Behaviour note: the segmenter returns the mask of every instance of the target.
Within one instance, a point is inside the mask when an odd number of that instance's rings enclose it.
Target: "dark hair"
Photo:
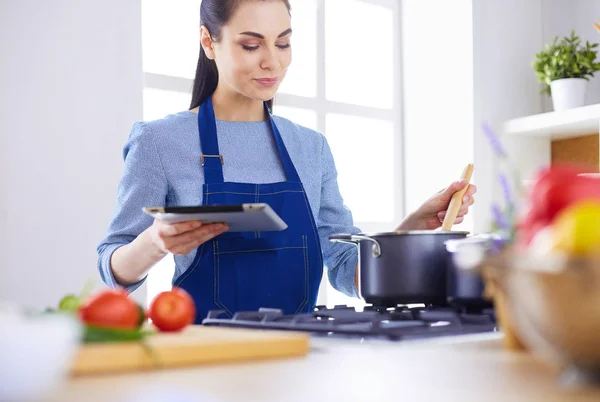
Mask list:
[[[214,41],[220,41],[221,29],[230,19],[240,2],[245,0],[202,0],[200,10],[200,25],[206,27]],[[200,46],[198,62],[194,82],[190,109],[197,107],[213,94],[217,87],[218,81],[218,71],[215,61],[207,57],[202,46]],[[267,101],[268,110],[272,110],[273,103],[273,99]],[[283,1],[289,11],[291,11],[289,0],[279,0]]]

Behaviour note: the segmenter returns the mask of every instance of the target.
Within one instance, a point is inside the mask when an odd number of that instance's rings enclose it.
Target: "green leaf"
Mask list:
[[[64,312],[75,313],[78,309],[81,303],[81,299],[76,296],[71,294],[72,295],[67,295],[61,299],[59,303],[58,310]]]
[[[144,330],[139,328],[135,330],[124,330],[86,326],[84,334],[83,343],[88,344],[113,343],[118,342],[137,342],[141,346],[151,359],[155,367],[161,367],[162,363],[158,356],[149,344],[146,343],[147,337],[156,333],[154,330]]]
[[[572,30],[569,37],[564,37],[560,39],[557,37],[550,43],[544,45],[543,50],[535,54],[535,58],[532,62],[532,67],[539,82],[543,84],[543,93],[550,94],[550,89],[546,87],[554,80],[565,78],[581,78],[588,79],[593,76],[595,71],[600,71],[600,63],[596,63],[597,51],[593,50],[599,46],[598,43],[591,44],[588,40],[582,46],[580,38],[576,35],[574,30]]]
[[[144,309],[141,305],[138,304],[138,310],[139,314],[137,328],[141,328],[146,320],[146,313]]]
[[[145,330],[140,328],[133,330],[129,330],[99,327],[86,325],[84,329],[83,343],[95,343],[118,342],[131,342],[140,341],[144,339],[148,336],[156,332],[152,330]]]

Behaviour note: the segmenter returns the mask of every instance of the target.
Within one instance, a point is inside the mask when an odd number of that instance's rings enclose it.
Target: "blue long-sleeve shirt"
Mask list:
[[[155,121],[135,123],[123,150],[124,168],[118,188],[117,202],[105,238],[98,244],[98,268],[103,281],[110,287],[119,287],[110,267],[111,254],[118,248],[131,242],[152,224],[153,218],[142,212],[142,207],[169,205],[202,205],[202,188],[204,176],[200,161],[201,150],[198,132],[197,114],[185,111]],[[334,288],[347,295],[355,296],[354,275],[358,257],[357,249],[354,245],[330,242],[327,236],[337,233],[357,233],[361,231],[354,225],[350,210],[345,206],[337,185],[337,173],[331,151],[325,137],[321,133],[296,124],[286,119],[275,116],[275,122],[306,191],[317,226],[325,264],[330,282]],[[285,181],[285,176],[268,122],[236,122],[217,120],[217,134],[220,153],[224,157],[223,173],[225,181],[253,183],[258,184]],[[195,256],[196,249],[188,254],[174,256],[175,265],[174,282],[189,267]],[[143,281],[126,288],[133,292]]]

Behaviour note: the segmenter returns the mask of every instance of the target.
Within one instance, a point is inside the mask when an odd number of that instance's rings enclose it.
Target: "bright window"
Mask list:
[[[286,118],[300,125],[316,130],[318,130],[317,117],[317,112],[314,110],[294,107],[284,106],[278,104],[274,107],[275,113],[279,116]]]
[[[315,50],[318,44],[317,39],[317,20],[318,0],[302,0],[300,1],[292,1],[292,26],[293,32],[291,42],[293,46],[293,61],[289,68],[285,79],[282,83],[279,89],[279,93],[285,93],[299,96],[310,97],[316,96],[317,92],[317,53]]]
[[[388,223],[395,213],[394,196],[394,185],[381,186],[382,183],[392,183],[395,178],[394,165],[394,125],[392,121],[386,120],[378,120],[370,118],[331,113],[326,115],[326,126],[327,138],[332,150],[338,173],[338,182],[341,192],[347,200],[347,204],[357,222],[373,222]]]
[[[143,114],[145,121],[149,121],[159,119],[164,117],[168,114],[176,113],[189,108],[190,100],[190,96],[187,94],[179,92],[153,88],[144,88],[143,98],[144,106]]]
[[[394,34],[394,8],[360,0],[325,0],[325,84],[327,99],[332,101],[379,108],[392,109],[394,105],[394,85],[397,81],[394,75],[394,56],[397,52],[393,48],[399,42]]]
[[[200,0],[178,0],[174,1],[156,0],[142,0],[143,70],[148,73],[193,79],[199,53],[199,32]]]

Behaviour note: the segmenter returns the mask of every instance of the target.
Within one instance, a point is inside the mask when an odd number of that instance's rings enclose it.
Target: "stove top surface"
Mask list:
[[[435,307],[423,305],[401,305],[394,307],[379,307],[366,305],[362,311],[346,306],[338,306],[331,308],[324,306],[316,306],[313,312],[294,315],[284,315],[281,310],[264,308],[254,311],[246,311],[235,313],[233,317],[227,317],[224,311],[218,310],[211,311],[203,321],[203,325],[262,329],[285,330],[308,332],[315,336],[363,338],[375,338],[390,341],[410,340],[491,332],[496,331],[496,319],[493,309],[487,309],[470,311],[449,307]]]

